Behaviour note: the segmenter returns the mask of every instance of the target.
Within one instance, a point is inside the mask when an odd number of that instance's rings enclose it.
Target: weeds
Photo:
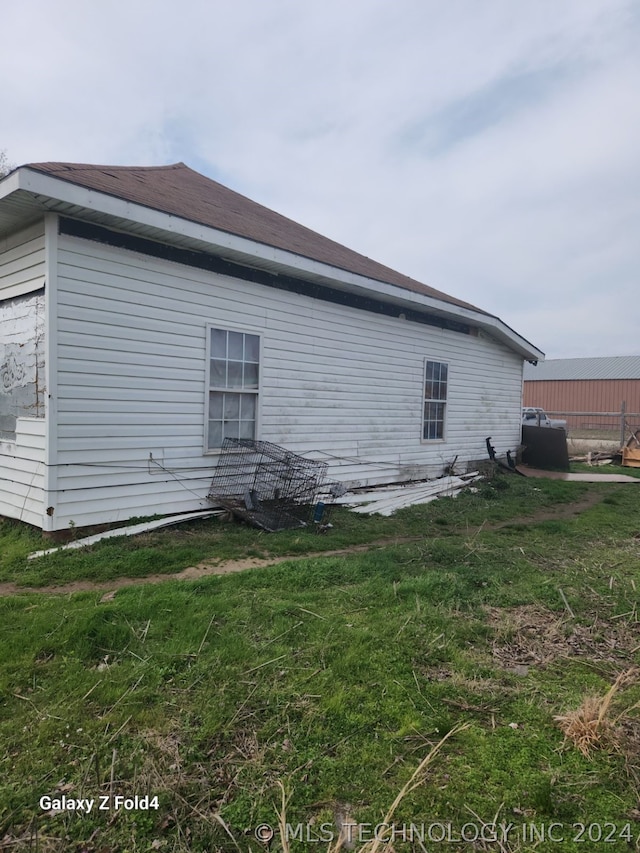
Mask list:
[[[567,739],[571,741],[585,757],[590,757],[595,749],[620,750],[619,734],[619,724],[637,705],[627,709],[614,718],[611,713],[611,706],[616,695],[623,687],[628,686],[637,681],[639,672],[635,667],[620,673],[605,695],[601,696],[586,696],[578,709],[554,717]]]

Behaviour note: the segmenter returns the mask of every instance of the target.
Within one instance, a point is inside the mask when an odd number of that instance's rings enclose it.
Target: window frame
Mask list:
[[[422,379],[422,404],[421,427],[421,443],[427,444],[442,443],[446,442],[447,418],[448,404],[449,400],[450,368],[449,362],[425,356],[423,364]],[[444,397],[427,397],[427,372],[429,364],[437,365],[439,370],[437,383],[441,383],[441,368],[446,367],[445,392]],[[426,418],[426,409],[429,404],[443,405],[442,418]],[[441,423],[441,435],[430,437],[425,434],[427,427]]]
[[[215,392],[245,395],[252,395],[255,400],[254,439],[258,438],[260,430],[261,396],[263,351],[263,339],[262,330],[243,324],[242,326],[233,324],[212,322],[206,325],[205,371],[205,392],[203,450],[203,455],[218,455],[223,447],[209,447],[209,434],[211,391]],[[236,333],[258,337],[258,358],[257,385],[256,389],[246,388],[236,388],[212,384],[212,376],[211,363],[213,359],[212,346],[212,334],[213,330],[229,333]],[[224,439],[224,416],[223,418],[223,441]],[[226,362],[230,361],[227,354]],[[248,363],[243,359],[242,363]]]

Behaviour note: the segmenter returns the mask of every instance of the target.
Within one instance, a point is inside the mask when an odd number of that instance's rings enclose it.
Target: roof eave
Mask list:
[[[357,292],[415,309],[423,309],[441,316],[469,323],[483,330],[529,361],[544,360],[544,354],[495,316],[347,271],[340,268],[195,222],[105,193],[88,188],[21,166],[0,181],[0,200],[21,191],[32,196],[35,206],[42,210],[55,210],[59,204],[81,208],[90,221],[105,218],[118,220],[118,229],[123,230],[123,221],[132,225],[141,225],[156,232],[156,240],[184,245],[185,239],[207,245],[212,251],[238,263],[269,269],[311,280],[329,282],[351,292]]]

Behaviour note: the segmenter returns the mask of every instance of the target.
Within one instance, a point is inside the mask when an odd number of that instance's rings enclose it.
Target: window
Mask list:
[[[209,328],[209,371],[208,384],[207,451],[221,448],[224,438],[237,438],[254,439],[256,435],[259,381],[260,339],[258,335],[215,328]]]
[[[423,440],[443,440],[447,394],[448,365],[444,363],[426,360],[425,365]]]

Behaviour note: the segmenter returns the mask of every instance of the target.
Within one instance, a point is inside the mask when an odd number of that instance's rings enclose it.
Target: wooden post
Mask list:
[[[626,401],[622,401],[621,405],[620,422],[620,447],[624,446],[625,440],[625,432],[626,410]]]

